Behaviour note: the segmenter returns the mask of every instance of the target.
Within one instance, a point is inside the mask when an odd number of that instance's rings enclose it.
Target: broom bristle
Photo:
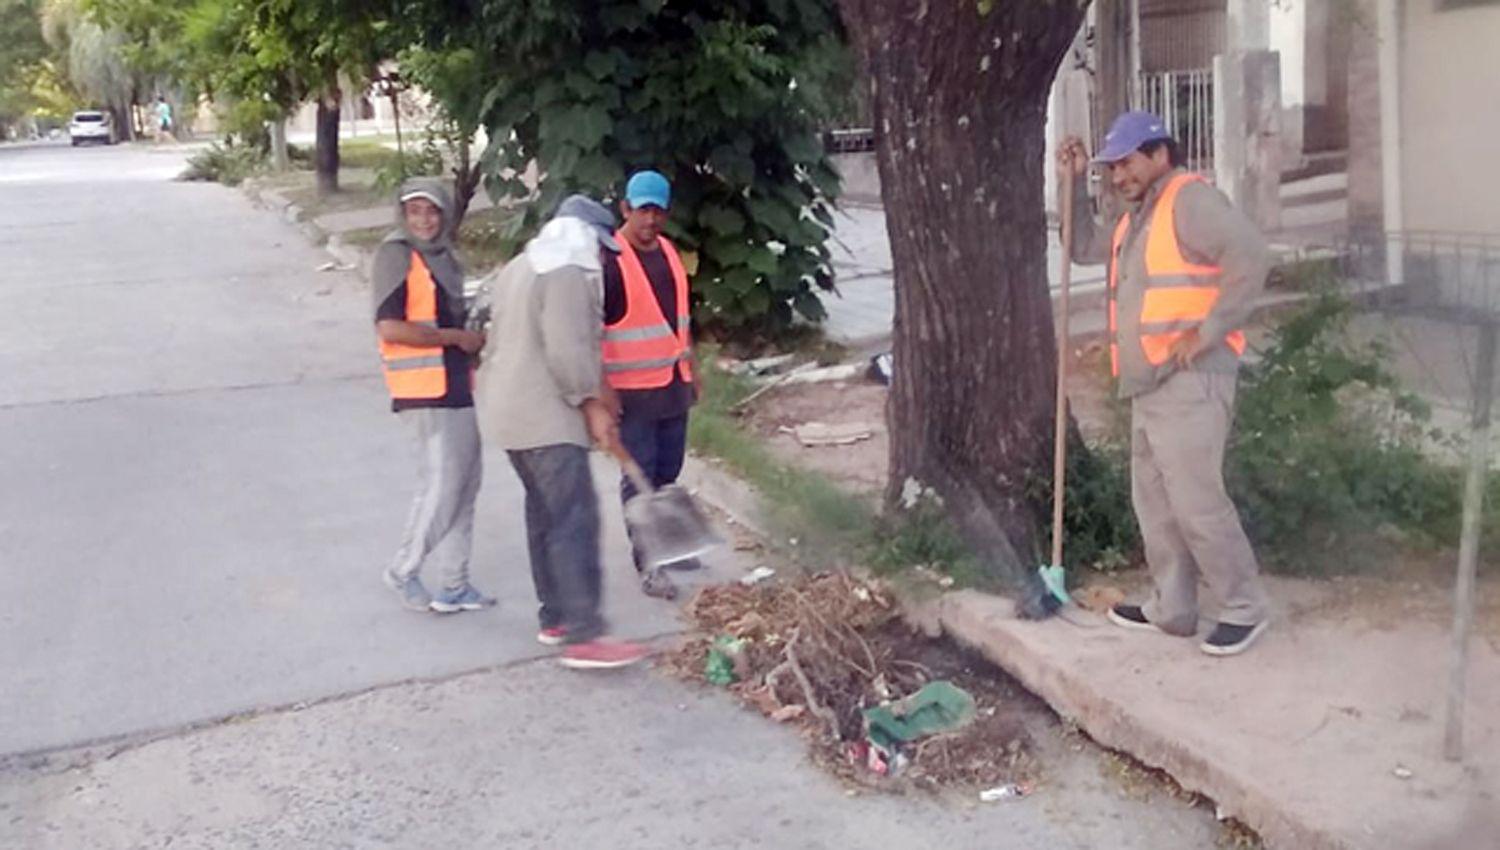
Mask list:
[[[1043,620],[1053,615],[1062,607],[1062,603],[1047,587],[1038,574],[1033,573],[1028,576],[1024,590],[1016,604],[1016,613],[1019,618],[1027,620]]]

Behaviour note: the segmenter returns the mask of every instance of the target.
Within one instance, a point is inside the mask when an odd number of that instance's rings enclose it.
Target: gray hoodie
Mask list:
[[[377,309],[406,278],[412,249],[419,251],[437,281],[459,306],[463,304],[464,274],[451,242],[451,196],[442,181],[431,178],[414,178],[403,183],[395,207],[396,227],[384,239],[376,251],[372,268],[372,307]],[[406,230],[401,198],[416,192],[430,199],[442,210],[444,217],[443,231],[431,243],[420,240]]]
[[[441,181],[429,178],[408,180],[401,188],[396,205],[396,228],[386,236],[375,252],[371,272],[372,314],[376,314],[387,300],[405,281],[410,269],[413,249],[420,254],[441,289],[439,327],[458,328],[465,326],[464,273],[451,242],[451,197]],[[399,400],[392,404],[396,410],[418,407],[465,407],[472,404],[468,355],[454,345],[444,348],[444,358],[449,378],[449,395],[435,403],[422,400]],[[438,237],[430,242],[419,239],[407,231],[400,197],[410,197],[414,192],[429,199],[443,211],[444,225]]]

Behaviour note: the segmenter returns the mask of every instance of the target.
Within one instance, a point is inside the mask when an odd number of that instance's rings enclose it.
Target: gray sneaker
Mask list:
[[[483,594],[471,585],[466,583],[456,591],[442,591],[430,600],[430,610],[441,613],[451,613],[478,610],[494,606],[497,600]]]
[[[383,574],[384,583],[401,597],[403,606],[412,611],[428,611],[432,602],[432,598],[420,581],[415,575],[402,579],[389,570]]]

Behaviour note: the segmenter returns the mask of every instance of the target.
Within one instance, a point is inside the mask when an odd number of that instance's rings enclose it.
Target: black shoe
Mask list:
[[[1116,625],[1129,629],[1145,631],[1161,632],[1162,630],[1147,619],[1141,606],[1120,604],[1111,607],[1107,615],[1108,619]]]
[[[688,558],[682,560],[661,564],[662,568],[675,571],[689,571],[700,570],[703,564],[696,558]]]
[[[1250,626],[1219,623],[1199,647],[1204,653],[1215,656],[1229,656],[1238,654],[1246,650],[1267,627],[1269,621],[1263,620],[1259,623]]]

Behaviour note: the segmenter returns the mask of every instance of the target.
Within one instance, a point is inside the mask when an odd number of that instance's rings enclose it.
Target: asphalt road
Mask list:
[[[238,192],[217,185],[173,182],[183,163],[179,152],[123,147],[0,146],[0,297],[8,308],[0,344],[0,581],[0,757],[207,720],[249,709],[319,698],[408,678],[438,676],[536,656],[534,600],[525,554],[518,483],[502,456],[487,463],[476,532],[474,582],[503,600],[498,610],[441,618],[406,613],[377,578],[393,553],[415,480],[415,458],[380,383],[364,285],[351,274],[315,271],[328,257],[291,226],[255,208]],[[606,515],[609,617],[623,635],[653,635],[676,628],[675,612],[634,589],[617,512]],[[600,465],[601,488],[611,491],[610,472]]]

